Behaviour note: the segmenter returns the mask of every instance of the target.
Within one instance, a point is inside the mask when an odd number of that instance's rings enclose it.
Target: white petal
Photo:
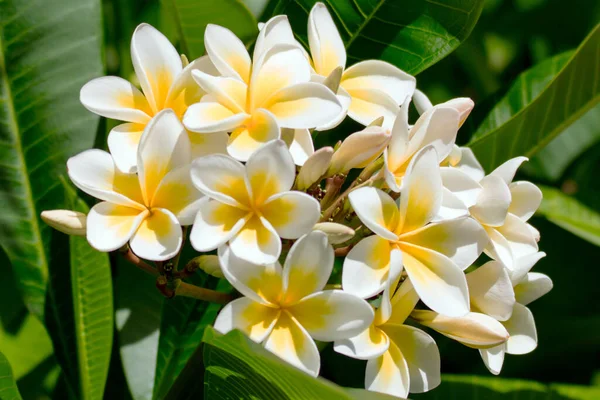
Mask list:
[[[200,101],[206,93],[197,83],[193,78],[192,73],[195,71],[200,71],[215,76],[220,75],[208,56],[203,56],[190,62],[176,78],[169,92],[165,106],[165,108],[172,108],[180,119],[181,119],[189,106]]]
[[[463,124],[470,113],[474,107],[474,103],[472,99],[468,98],[455,98],[438,105],[439,106],[450,107],[455,109],[459,114],[459,128]]]
[[[407,149],[409,144],[409,131],[408,116],[406,111],[409,106],[409,99],[407,99],[398,112],[391,132],[391,138],[387,152],[389,171],[393,173],[404,163]]]
[[[442,201],[442,182],[439,167],[439,163],[436,151],[432,146],[427,146],[418,152],[412,159],[403,182],[402,194],[400,200],[400,222],[399,231],[404,232],[408,232],[419,228],[427,224],[438,214]]]
[[[94,113],[105,117],[123,121],[133,122],[144,124],[150,120],[152,112],[144,95],[131,83],[119,77],[109,76],[94,79],[85,84],[81,89],[80,94],[80,101],[86,108]]]
[[[441,314],[452,317],[458,317],[467,314],[469,310],[469,297],[466,279],[462,269],[450,259],[440,253],[402,242],[400,248],[403,254],[404,267],[416,291],[423,302],[433,310]]]
[[[392,312],[389,318],[385,323],[388,325],[403,325],[413,310],[420,299],[413,286],[410,279],[405,279],[391,299]],[[376,319],[378,316],[376,313]]]
[[[264,109],[258,109],[253,112],[251,117],[245,121],[243,125],[235,129],[230,135],[227,146],[227,150],[230,155],[240,161],[247,161],[252,154],[265,144],[272,141],[280,138],[281,132],[279,125],[275,117],[268,111]]]
[[[433,108],[433,105],[428,97],[419,89],[415,89],[415,91],[412,97],[414,102],[415,107],[420,116],[423,114],[432,108]]]
[[[388,350],[381,356],[370,360],[367,363],[365,375],[365,386],[367,390],[383,393],[402,398],[406,398],[408,396],[410,384],[409,369],[406,360],[396,344],[390,342]]]
[[[195,132],[207,133],[231,131],[239,126],[251,116],[243,112],[235,113],[219,103],[215,102],[204,101],[192,105],[188,108],[183,118],[183,122],[186,128]]]
[[[377,294],[382,291],[387,280],[389,268],[391,249],[388,241],[379,237],[376,235],[372,235],[361,240],[348,254],[344,260],[342,276],[342,285],[344,290],[363,298],[367,298]]]
[[[528,224],[513,214],[508,214],[504,224],[496,229],[507,239],[513,255],[515,259],[538,252],[538,244],[533,232],[529,229]]]
[[[344,68],[346,64],[346,52],[344,44],[336,27],[325,5],[321,3],[316,3],[310,12],[308,23],[308,36],[310,49],[316,72],[323,76],[328,76],[335,68],[340,67]]]
[[[503,224],[507,215],[508,209],[511,202],[511,194],[508,186],[501,178],[491,175],[483,178],[480,182],[482,189],[477,198],[476,204],[469,208],[472,216],[484,224],[490,226],[499,226]]]
[[[342,85],[346,90],[363,89],[371,89],[378,90],[385,93],[393,99],[398,105],[402,104],[407,97],[411,98],[416,86],[416,79],[412,76],[404,72],[392,64],[378,60],[366,60],[353,65],[344,72],[342,79]]]
[[[234,288],[244,295],[256,302],[267,305],[271,305],[278,304],[283,290],[282,275],[282,269],[278,262],[272,264],[260,265],[246,261],[238,257],[233,253],[228,245],[220,246],[218,251],[219,261],[224,275]]]
[[[533,215],[540,205],[542,200],[542,193],[540,189],[532,183],[526,181],[512,182],[509,187],[511,193],[512,201],[508,210],[511,213],[526,221]]]
[[[417,246],[435,251],[448,257],[460,268],[464,270],[472,264],[479,256],[488,242],[487,236],[484,230],[480,224],[471,218],[461,218],[459,219],[429,224],[423,228],[414,231],[407,234],[401,235],[400,240]]]
[[[497,176],[504,180],[508,186],[512,181],[516,172],[519,167],[523,162],[528,161],[528,157],[519,156],[521,157],[516,157],[507,161],[495,169],[490,175]]]
[[[235,207],[250,209],[250,204],[248,190],[246,182],[245,169],[242,164],[231,157],[224,155],[210,155],[196,159],[192,162],[191,175],[192,182],[201,192],[210,197]]]
[[[456,167],[460,170],[471,177],[474,181],[480,181],[485,175],[484,170],[471,149],[467,147],[461,147],[461,159],[459,165]]]
[[[506,343],[507,347],[506,352],[509,354],[518,355],[530,353],[532,351],[537,347],[537,332],[533,315],[529,309],[523,305],[516,303],[511,317],[509,320],[503,323],[510,335],[510,337]]]
[[[431,336],[419,329],[406,325],[385,325],[383,329],[389,337],[391,342],[397,345],[406,361],[409,372],[411,393],[422,393],[433,389],[439,385],[441,381],[440,371],[441,367],[441,362],[438,348],[434,340]]]
[[[280,316],[271,333],[264,343],[265,348],[275,354],[295,367],[313,376],[317,377],[320,367],[320,357],[319,352],[313,340],[302,326],[290,316],[287,311],[283,311]]]
[[[462,200],[456,196],[449,190],[445,186],[442,189],[443,192],[441,205],[437,215],[436,215],[432,221],[433,222],[451,220],[470,216],[469,211]]]
[[[323,147],[318,150],[309,157],[301,168],[296,180],[297,189],[303,190],[307,189],[319,180],[326,172],[330,164],[333,153],[333,147]]]
[[[380,117],[384,117],[383,127],[387,129],[391,128],[399,108],[398,103],[391,97],[382,91],[371,89],[363,89],[357,88],[350,90],[343,86],[343,81],[341,87],[348,92],[352,99],[351,103],[348,109],[348,116],[357,122],[366,126]]]
[[[229,140],[229,135],[225,132],[221,132],[206,134],[188,131],[188,136],[190,140],[191,148],[191,156],[192,160],[201,157],[213,154],[227,154],[227,144]]]
[[[395,294],[403,267],[402,260],[402,252],[397,249],[393,249],[390,255],[390,259],[388,277],[385,283],[380,305],[377,309],[374,322],[377,326],[382,325],[389,320],[393,312],[392,303],[392,296],[403,295],[404,289],[409,286],[412,286],[410,284],[410,280],[406,280],[409,284],[402,286],[403,292],[399,291]],[[398,302],[398,299],[394,299],[395,302]],[[400,320],[400,324],[404,322]]]
[[[290,145],[289,150],[296,165],[300,166],[304,165],[305,161],[314,153],[314,147],[311,132],[307,129],[295,129],[292,143]]]
[[[490,261],[466,275],[469,290],[472,309],[488,315],[500,321],[506,321],[511,315],[515,302],[515,293],[507,271],[501,263],[494,261]]]
[[[144,129],[144,125],[132,123],[128,123],[115,126],[108,135],[108,148],[114,160],[115,164],[119,170],[125,173],[135,173],[137,169],[137,151]]]
[[[350,94],[344,89],[340,86],[337,91],[336,96],[342,108],[341,112],[329,122],[325,124],[316,127],[315,130],[319,131],[323,131],[330,130],[338,126],[345,118],[352,100]],[[312,81],[316,81],[313,75]]]
[[[448,167],[441,167],[440,170],[444,187],[449,190],[464,203],[466,207],[470,207],[476,204],[478,196],[482,190],[482,188],[480,184],[458,168]]]
[[[190,235],[190,240],[192,245],[197,251],[204,252],[214,250],[229,240],[241,230],[250,217],[249,212],[204,196],[199,202],[198,211]]]
[[[142,221],[148,214],[148,212],[137,209],[105,202],[101,202],[92,207],[87,217],[87,239],[92,247],[100,251],[107,252],[117,250],[126,244],[138,228]]]
[[[166,37],[160,32],[148,24],[140,24],[136,29],[133,34],[131,45],[131,53],[133,64],[136,74],[147,100],[154,113],[163,109],[170,89],[174,82],[177,76],[183,69],[180,56],[176,50]]]
[[[200,87],[210,95],[208,98],[213,99],[230,110],[234,113],[241,113],[245,111],[248,86],[243,82],[235,78],[225,77],[216,77],[196,69],[191,73],[194,79]]]
[[[261,209],[264,218],[269,221],[280,237],[287,239],[295,239],[304,234],[310,231],[320,218],[320,206],[318,201],[305,193],[297,191],[290,191],[271,196]]]
[[[163,261],[174,257],[180,250],[182,243],[182,230],[176,217],[170,211],[163,209],[155,208],[150,211],[150,215],[143,220],[130,242],[131,250],[140,257],[148,260],[157,261]]]
[[[501,371],[506,351],[506,344],[502,344],[488,349],[480,349],[479,351],[483,361],[486,366],[491,373],[497,376]]]
[[[168,109],[160,112],[148,124],[140,141],[138,149],[138,176],[146,204],[150,204],[158,186],[167,173],[181,166],[189,164],[191,160],[190,142],[186,130],[172,110]]]
[[[382,330],[372,324],[365,330],[356,336],[346,339],[336,340],[334,344],[334,350],[339,353],[355,359],[368,360],[381,356],[389,347],[389,338]]]
[[[208,55],[216,67],[223,76],[234,77],[246,82],[249,80],[251,65],[250,57],[243,42],[232,32],[228,29],[219,25],[207,24],[204,36],[204,44]]]
[[[286,15],[277,15],[268,20],[260,30],[259,34],[256,40],[253,55],[253,59],[258,60],[268,50],[277,45],[284,44],[301,46],[294,37],[290,24]]]
[[[327,175],[345,173],[354,168],[364,168],[371,163],[383,153],[391,138],[389,131],[379,126],[369,126],[362,130],[354,133],[346,137],[334,154],[331,161],[331,165]]]
[[[432,145],[436,150],[438,158],[438,164],[446,158],[452,150],[458,129],[459,115],[455,108],[436,106],[422,115],[410,131],[410,141],[407,149],[406,154],[410,155],[415,153],[420,149],[428,145]]]
[[[552,281],[546,274],[532,272],[527,274],[525,279],[518,284],[514,289],[517,302],[524,305],[527,305],[549,292],[553,287]]]
[[[353,209],[365,226],[381,237],[388,240],[397,240],[398,236],[393,232],[398,228],[399,218],[398,207],[394,200],[387,194],[381,190],[373,187],[365,187],[351,191],[348,197]]]
[[[322,341],[331,341],[343,339],[355,336],[369,327],[373,320],[373,309],[365,300],[346,292],[339,290],[329,290],[316,293],[306,297],[296,304],[287,309],[314,339]]]
[[[515,262],[511,248],[511,247],[508,241],[496,228],[490,227],[485,227],[486,232],[490,240],[484,251],[489,257],[500,262],[511,272],[515,267]]]
[[[175,215],[182,226],[191,225],[194,221],[198,212],[200,205],[199,201],[203,195],[194,186],[192,182],[190,173],[191,165],[189,164],[177,168],[167,173],[158,186],[151,204],[152,208],[162,208],[167,209]]]
[[[304,82],[282,88],[267,99],[263,106],[273,113],[282,127],[298,129],[305,128],[313,128],[331,122],[343,109],[341,103],[333,92],[323,85],[312,82]]]
[[[267,220],[254,215],[234,237],[230,241],[230,245],[232,250],[235,255],[248,261],[258,264],[266,264],[275,263],[278,259],[281,253],[281,241],[277,233]]]
[[[266,306],[249,298],[243,297],[230,302],[220,311],[214,324],[214,328],[219,332],[224,334],[234,329],[239,329],[244,333],[252,340],[258,343],[262,342],[271,332],[276,322],[280,312],[279,309]]]
[[[515,260],[515,265],[514,270],[510,272],[510,276],[514,287],[515,286],[522,282],[526,277],[526,276],[536,263],[542,258],[546,256],[546,253],[542,252],[538,252],[521,257]]]
[[[285,143],[281,140],[274,140],[264,145],[251,155],[246,164],[246,169],[254,201],[256,205],[262,205],[270,196],[290,190],[293,184],[295,177],[295,165]]]
[[[99,199],[126,206],[141,209],[145,208],[140,204],[144,202],[140,189],[139,182],[135,174],[124,174],[116,170],[113,160],[110,154],[104,151],[96,149],[90,149],[70,158],[67,162],[67,170],[69,177],[74,184],[83,191]]]
[[[310,294],[321,291],[327,282],[333,269],[334,255],[333,249],[329,243],[327,237],[323,232],[318,231],[314,231],[298,239],[292,247],[289,252],[284,265],[283,275],[284,289],[285,293],[282,299],[282,304],[294,304]]]

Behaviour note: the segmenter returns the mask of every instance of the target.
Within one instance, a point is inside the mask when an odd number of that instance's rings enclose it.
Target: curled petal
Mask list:
[[[346,90],[363,89],[369,89],[381,91],[391,97],[398,105],[402,104],[407,97],[412,97],[416,86],[416,79],[412,76],[404,72],[392,64],[378,60],[366,60],[353,65],[344,72],[342,79],[342,85]]]
[[[524,280],[519,283],[514,289],[517,302],[521,304],[526,305],[536,300],[550,291],[553,287],[552,281],[546,274],[532,272],[527,274]]]
[[[384,393],[402,398],[407,398],[410,387],[410,374],[406,359],[396,344],[390,341],[388,350],[380,356],[367,362],[365,377],[365,387],[367,390]]]
[[[320,75],[327,76],[337,67],[345,68],[346,62],[346,52],[344,44],[336,27],[325,5],[321,3],[317,3],[310,11],[308,23],[308,36],[310,49],[316,72]]]
[[[487,349],[480,349],[479,351],[483,361],[487,368],[492,374],[497,375],[501,372],[502,367],[506,350],[506,343]]]
[[[542,200],[542,193],[540,189],[532,183],[524,181],[512,182],[509,187],[511,193],[512,201],[508,210],[511,213],[526,221],[533,215],[540,205]]]
[[[192,245],[197,251],[204,252],[214,250],[225,243],[237,234],[247,222],[250,216],[247,210],[240,209],[207,197],[204,197],[198,201],[198,211],[190,235],[190,240]]]
[[[390,196],[381,190],[373,187],[364,187],[350,192],[349,196],[350,204],[364,225],[381,237],[388,240],[394,241],[399,238],[394,232],[397,228],[399,221],[399,217],[398,206]]]
[[[155,208],[150,211],[150,215],[143,220],[130,242],[130,245],[133,252],[142,258],[154,261],[163,261],[172,258],[179,252],[182,242],[182,230],[176,217],[169,210]]]
[[[511,194],[508,186],[501,178],[491,175],[482,179],[480,182],[482,189],[479,193],[475,204],[470,209],[471,215],[483,224],[496,227],[504,224],[511,201]]]
[[[227,150],[229,154],[238,160],[243,161],[247,161],[252,154],[263,145],[269,142],[280,138],[281,133],[280,128],[275,117],[268,111],[263,109],[259,109],[254,111],[251,117],[246,120],[243,125],[233,130],[229,138],[227,146]]]
[[[534,350],[537,346],[537,333],[533,315],[529,309],[523,305],[516,302],[511,318],[503,323],[510,336],[506,344],[506,353],[516,355],[526,354]]]
[[[119,170],[125,173],[135,173],[137,169],[137,151],[145,126],[133,123],[126,123],[114,127],[110,132],[107,139],[109,151],[113,157],[115,164]]]
[[[509,160],[504,163],[491,172],[490,175],[499,177],[504,180],[507,185],[511,183],[517,170],[523,162],[528,161],[527,157],[520,156]]]
[[[204,36],[204,44],[208,55],[215,66],[223,76],[234,77],[246,82],[249,80],[251,65],[250,57],[242,41],[232,32],[228,29],[219,25],[207,24]]]
[[[355,359],[368,360],[381,356],[389,347],[390,342],[388,336],[380,329],[374,325],[370,325],[369,327],[359,334],[351,338],[336,340],[334,344],[334,350],[339,353]]]
[[[183,118],[183,122],[186,128],[194,132],[208,133],[228,131],[231,131],[238,127],[251,116],[243,112],[235,113],[228,108],[217,102],[211,101],[202,101],[202,102],[191,105],[187,110]]]
[[[253,198],[256,205],[262,205],[270,197],[278,193],[289,191],[293,184],[295,177],[295,166],[285,143],[281,140],[274,140],[261,147],[250,156],[246,164],[246,169]]]
[[[280,237],[287,239],[295,239],[304,234],[309,232],[317,222],[320,216],[320,207],[318,201],[305,193],[294,191],[290,191],[271,196],[261,209],[264,217],[273,227],[277,232]]]
[[[383,127],[387,129],[391,128],[397,114],[399,107],[398,103],[391,97],[385,93],[381,91],[373,89],[366,89],[356,88],[349,90],[345,86],[343,81],[340,87],[347,91],[352,100],[348,109],[348,116],[362,125],[367,126],[372,122],[380,117],[384,117]]]
[[[230,245],[232,250],[235,255],[247,261],[257,264],[271,264],[277,262],[281,252],[281,240],[275,230],[266,219],[253,215],[239,232],[230,241]]]
[[[361,240],[348,254],[344,260],[342,276],[342,285],[345,291],[356,295],[363,298],[367,298],[377,294],[383,290],[388,277],[391,249],[390,243],[386,240],[381,238],[376,235],[372,235]]]
[[[107,252],[117,250],[126,244],[136,231],[144,219],[149,213],[138,209],[102,202],[95,205],[90,211],[87,218],[87,238],[91,246],[100,251]]]
[[[270,334],[277,320],[280,313],[279,309],[266,306],[256,302],[249,298],[245,297],[234,300],[227,304],[220,312],[214,324],[215,330],[224,334],[234,329],[238,329],[245,333],[251,340],[260,343]]]
[[[329,167],[333,154],[333,147],[323,147],[311,155],[305,162],[297,176],[296,183],[298,189],[303,190],[307,189],[319,180],[326,172]]]
[[[508,273],[501,263],[494,261],[490,261],[466,275],[470,293],[471,304],[473,309],[488,315],[500,321],[505,321],[511,316],[515,301],[515,294]]]

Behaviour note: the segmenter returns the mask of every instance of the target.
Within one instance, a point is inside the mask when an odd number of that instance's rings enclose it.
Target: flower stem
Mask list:
[[[223,293],[189,284],[181,281],[178,284],[175,290],[175,295],[189,297],[201,300],[219,304],[226,304],[235,299],[233,295]]]
[[[126,244],[120,251],[124,258],[126,260],[140,269],[146,272],[151,275],[155,276],[159,275],[157,269],[148,264],[142,260],[136,255],[132,252],[131,248]]]

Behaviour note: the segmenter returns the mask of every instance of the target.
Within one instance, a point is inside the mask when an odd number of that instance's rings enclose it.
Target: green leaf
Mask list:
[[[417,74],[442,59],[453,51],[468,37],[480,16],[484,1],[480,0],[439,0],[435,1],[419,0],[331,0],[325,2],[345,43],[348,57],[348,66],[359,61],[370,59],[380,59],[387,61],[412,74]],[[267,11],[268,15],[287,14],[294,30],[300,41],[307,46],[307,18],[310,10],[318,0],[272,0]]]
[[[575,122],[600,101],[600,56],[600,24],[589,35],[559,71],[556,66],[565,61],[560,56],[523,74],[511,88],[501,102],[492,111],[475,133],[469,145],[473,150],[484,168],[491,170],[506,160],[519,155],[531,156],[541,149]]]
[[[66,158],[93,145],[98,118],[83,108],[78,101],[80,87],[90,79],[102,74],[101,48],[102,36],[99,0],[48,0],[41,3],[35,0],[5,0],[0,2],[0,200],[2,207],[0,215],[0,241],[12,264],[27,306],[32,312],[41,317],[43,312],[50,254],[50,228],[44,225],[39,218],[40,211],[65,207],[64,192],[58,176],[65,171]]]
[[[123,368],[130,392],[135,400],[144,400],[151,399],[153,393],[159,337],[159,331],[161,323],[161,310],[163,298],[155,287],[155,278],[145,273],[120,258],[116,275],[116,324],[118,332],[118,339]]]
[[[62,257],[58,254],[57,260],[50,264],[50,275],[46,305],[46,324],[53,341],[56,356],[65,375],[71,394],[78,399],[102,399],[109,367],[113,336],[113,298],[111,273],[108,255],[100,252],[90,246],[84,236],[68,236],[55,231],[53,246],[56,250],[62,248],[66,239],[68,252]],[[66,186],[67,196],[71,200],[69,209],[85,213],[89,212],[87,205],[77,197],[73,189]]]
[[[0,352],[0,398],[3,400],[20,400],[21,396],[17,387],[12,371],[12,369],[6,357]]]
[[[188,56],[190,60],[197,58],[204,54],[204,32],[207,24],[215,24],[223,26],[233,31],[244,43],[250,43],[258,33],[257,21],[245,5],[240,0],[161,0],[161,6],[171,17],[178,32],[181,51]]]
[[[225,335],[221,335],[209,327],[204,335],[204,360],[205,368],[204,385],[205,389],[204,394],[205,398],[212,399],[254,398],[267,400],[324,399],[367,399],[371,400],[380,399],[389,399],[389,396],[373,393],[367,393],[363,390],[355,389],[347,390],[321,378],[314,378],[282,361],[259,345],[251,341],[239,331],[232,331]]]
[[[543,194],[543,200],[537,213],[542,215],[555,224],[587,241],[600,247],[600,214],[577,201],[577,200],[565,194],[559,190],[551,187],[539,186]]]
[[[533,381],[476,376],[460,375],[443,375],[441,385],[429,392],[422,394],[410,394],[415,400],[424,399],[467,399],[506,400],[519,399],[540,400],[589,400],[598,399],[600,395],[600,388],[560,384],[545,384]]]

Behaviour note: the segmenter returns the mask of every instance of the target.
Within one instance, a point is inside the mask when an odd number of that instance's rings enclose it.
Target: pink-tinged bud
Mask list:
[[[347,241],[353,237],[355,233],[355,231],[349,227],[341,224],[330,222],[322,222],[314,225],[313,230],[318,230],[324,232],[327,236],[330,244],[339,244]]]
[[[304,163],[299,172],[296,183],[296,187],[300,190],[305,190],[307,189],[321,178],[326,172],[329,167],[334,151],[332,147],[324,147],[312,154]]]
[[[459,112],[459,128],[467,118],[474,107],[474,102],[469,98],[456,98],[448,101],[437,106],[444,106],[451,107],[455,109]]]
[[[41,217],[44,222],[53,228],[68,235],[81,236],[86,236],[86,221],[87,217],[84,213],[68,210],[48,210],[41,213]]]
[[[339,148],[333,155],[328,173],[328,175],[333,175],[339,173],[344,173],[354,168],[364,168],[374,160],[381,155],[391,139],[391,134],[388,130],[378,126],[369,126],[363,130],[350,135],[344,140]]]

